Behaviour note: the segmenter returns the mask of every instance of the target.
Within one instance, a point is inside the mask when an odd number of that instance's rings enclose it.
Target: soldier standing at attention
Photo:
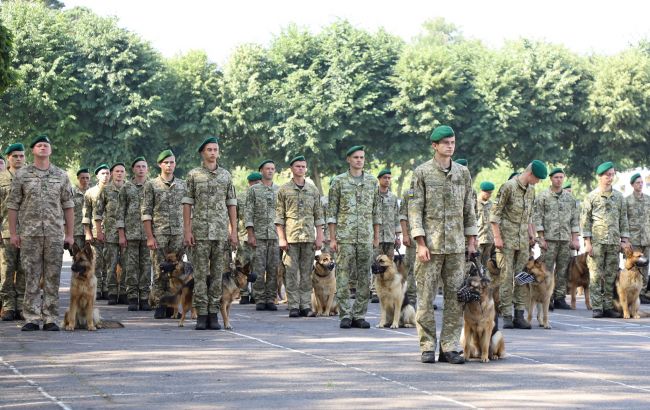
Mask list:
[[[404,263],[408,272],[407,281],[407,291],[406,293],[409,303],[415,307],[417,303],[416,284],[414,272],[414,267],[416,255],[416,245],[410,235],[410,226],[408,218],[408,205],[410,200],[414,194],[413,184],[411,182],[409,189],[404,193],[400,208],[399,216],[402,234],[402,241],[405,247]]]
[[[311,308],[311,295],[312,285],[311,274],[316,250],[321,248],[323,241],[323,230],[324,220],[319,191],[316,186],[306,180],[307,164],[305,156],[297,156],[290,161],[292,179],[282,186],[277,195],[277,199],[275,224],[279,239],[279,246],[285,252],[283,261],[286,269],[286,288],[289,311],[289,317],[311,317],[315,315]]]
[[[460,336],[462,325],[462,304],[457,300],[456,293],[463,283],[466,245],[470,253],[475,253],[477,231],[471,177],[467,168],[450,160],[455,150],[455,133],[451,127],[443,125],[436,128],[430,137],[434,154],[433,158],[416,168],[413,177],[414,196],[409,203],[409,221],[411,225],[411,235],[417,243],[417,255],[415,266],[418,305],[416,317],[416,323],[420,341],[421,359],[423,363],[435,363],[436,331],[433,303],[439,287],[439,278],[443,281],[444,303],[443,323],[440,338],[439,361],[460,364],[464,363],[460,341]]]
[[[88,168],[81,168],[76,173],[78,185],[73,187],[74,216],[74,239],[76,244],[82,249],[85,244],[84,226],[82,222],[83,216],[84,197],[90,185],[90,174]]]
[[[493,235],[489,219],[490,211],[494,203],[490,199],[495,188],[494,184],[489,181],[483,181],[480,185],[481,192],[478,195],[476,206],[478,233],[478,237],[479,251],[481,255],[481,263],[484,267],[490,257],[491,249],[494,243]]]
[[[97,179],[98,184],[88,189],[84,195],[84,202],[82,216],[82,222],[84,226],[85,238],[86,242],[90,242],[95,254],[95,272],[97,279],[97,300],[108,299],[108,288],[106,264],[104,258],[104,242],[98,240],[95,225],[93,222],[93,216],[94,212],[100,192],[103,188],[110,180],[110,171],[107,164],[101,164],[95,168],[94,173]]]
[[[14,247],[22,250],[21,256],[26,275],[26,285],[23,312],[26,323],[22,326],[23,331],[39,330],[39,320],[43,321],[43,331],[59,331],[57,321],[58,315],[60,275],[62,267],[62,256],[64,248],[73,246],[73,213],[72,188],[67,173],[49,162],[52,149],[49,138],[45,135],[39,135],[30,144],[34,158],[34,164],[23,167],[16,173],[7,203],[11,243]],[[21,222],[18,229],[18,214],[20,214]],[[41,281],[43,292],[41,299]]]
[[[126,181],[120,190],[118,196],[118,207],[116,225],[118,233],[119,244],[123,254],[123,269],[126,285],[126,292],[128,299],[128,311],[150,311],[151,309],[148,302],[151,284],[151,261],[140,213],[144,191],[144,186],[147,181],[148,165],[144,157],[139,156],[132,163],[133,177],[131,181]]]
[[[247,193],[246,191],[237,198],[238,233],[239,245],[237,249],[236,257],[242,266],[252,263],[254,251],[252,247],[248,243],[248,233],[244,223],[245,215],[245,208]],[[262,179],[262,175],[258,172],[252,172],[247,177],[248,185],[249,187],[260,183]],[[240,289],[240,295],[241,297],[239,303],[243,305],[251,303],[251,298],[247,284],[245,288]]]
[[[231,176],[229,172],[217,164],[220,155],[217,137],[207,137],[198,149],[202,159],[202,166],[188,172],[186,196],[182,199],[183,211],[184,244],[188,247],[194,268],[194,292],[193,305],[198,315],[195,330],[211,329],[216,330],[221,328],[218,321],[218,314],[220,307],[222,276],[226,252],[231,246],[236,249],[238,244],[237,231],[237,202]]]
[[[643,193],[643,180],[640,174],[636,173],[631,177],[630,182],[633,188],[633,193],[625,198],[625,202],[629,225],[630,241],[634,249],[643,253],[647,258],[650,257],[650,196]],[[648,266],[640,268],[643,275],[643,287],[640,294],[640,299],[641,303],[646,304],[650,303],[650,292],[648,289]]]
[[[630,246],[628,240],[630,233],[624,196],[620,192],[612,188],[613,181],[616,173],[613,162],[605,162],[597,167],[598,187],[587,195],[582,203],[581,222],[581,227],[590,275],[590,283],[589,287],[592,309],[592,317],[597,318],[607,317],[612,318],[620,318],[621,314],[613,308],[613,292],[616,278],[619,267],[619,254],[621,247],[626,248]]]
[[[339,306],[340,328],[348,329],[352,327],[368,329],[370,325],[365,319],[369,298],[370,269],[372,263],[373,247],[379,246],[379,228],[381,224],[380,202],[375,178],[364,172],[365,154],[363,146],[352,146],[346,153],[346,160],[350,167],[348,172],[338,175],[329,191],[328,216],[327,220],[330,232],[330,248],[337,253],[336,270],[337,302]],[[356,271],[357,280],[356,297],[351,309],[349,302],[349,281],[351,273]]]
[[[174,176],[174,172],[176,164],[175,157],[171,150],[164,150],[157,156],[157,162],[161,172],[158,178],[147,181],[144,186],[144,191],[141,208],[141,218],[147,240],[147,247],[152,252],[153,276],[152,288],[149,297],[149,304],[154,310],[154,319],[163,319],[171,316],[173,310],[160,305],[160,300],[168,290],[168,280],[160,271],[159,264],[165,260],[165,252],[172,252],[176,254],[182,254],[184,249],[183,244],[183,215],[181,201],[186,193],[186,182]]]

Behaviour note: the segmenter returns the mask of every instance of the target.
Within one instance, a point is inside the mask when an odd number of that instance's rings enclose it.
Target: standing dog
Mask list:
[[[615,284],[614,301],[614,308],[623,314],[623,318],[627,319],[631,318],[638,319],[641,317],[639,296],[643,285],[643,274],[639,268],[648,266],[648,259],[644,256],[642,252],[634,251],[626,247],[625,254],[625,268],[618,273]]]
[[[240,297],[240,289],[246,287],[248,282],[254,283],[256,279],[255,273],[250,273],[250,264],[248,263],[242,267],[238,260],[235,264],[233,269],[231,264],[231,269],[222,275],[222,295],[220,301],[220,309],[224,324],[224,329],[232,330],[229,320],[230,310],[233,301]]]
[[[311,296],[311,300],[312,308],[316,316],[332,316],[338,314],[338,307],[335,302],[336,288],[335,265],[330,254],[325,252],[315,256],[315,263],[311,277],[313,290]]]
[[[386,327],[390,324],[390,328],[407,327],[415,327],[415,310],[408,302],[406,295],[407,286],[406,279],[406,267],[400,254],[396,255],[393,260],[388,256],[379,254],[372,266],[372,272],[375,276],[375,285],[380,304],[381,317],[377,327]]]
[[[173,318],[177,318],[179,314],[179,305],[181,306],[179,327],[183,327],[187,311],[191,311],[191,319],[196,319],[197,315],[195,309],[192,307],[194,283],[193,276],[193,269],[191,264],[182,260],[183,253],[166,252],[164,261],[160,263],[159,269],[161,275],[166,275],[168,280],[169,288],[172,293],[162,297],[160,301],[161,305],[165,305],[173,309]]]
[[[578,287],[582,287],[584,291],[585,303],[588,310],[592,310],[589,293],[589,289],[590,273],[587,264],[587,253],[571,257],[567,270],[568,284],[568,291],[571,296],[571,308],[576,310],[576,296]]]
[[[524,270],[535,277],[535,282],[529,284],[528,322],[532,321],[533,308],[537,305],[537,322],[546,329],[552,329],[548,319],[549,315],[549,308],[550,300],[553,294],[554,288],[554,275],[547,271],[541,256],[535,259],[532,256],[527,263]]]

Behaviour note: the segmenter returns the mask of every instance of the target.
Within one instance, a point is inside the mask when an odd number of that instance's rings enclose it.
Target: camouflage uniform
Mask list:
[[[181,201],[186,193],[186,183],[182,179],[174,178],[170,181],[165,180],[160,176],[152,180],[147,181],[144,186],[144,192],[141,207],[141,218],[143,222],[148,220],[152,222],[153,234],[158,244],[158,248],[152,252],[151,258],[154,271],[151,292],[149,296],[149,303],[152,308],[159,307],[160,298],[168,291],[168,281],[166,277],[161,277],[159,266],[165,258],[165,252],[179,253],[183,251],[183,222]]]
[[[650,196],[642,193],[640,197],[636,197],[634,193],[625,198],[626,211],[628,219],[630,235],[630,242],[635,249],[643,253],[646,257],[650,257]],[[643,288],[640,293],[650,297],[650,291],[648,291],[648,266],[640,268],[643,275]]]
[[[554,299],[564,299],[566,295],[567,281],[566,273],[571,256],[570,247],[572,234],[579,234],[579,213],[575,199],[572,194],[565,190],[555,193],[549,189],[536,196],[534,204],[533,222],[536,232],[544,232],[544,238],[547,244],[547,249],[544,253],[544,263],[549,272],[554,272],[555,280]]]
[[[274,223],[275,219],[275,213],[276,197],[279,187],[275,184],[268,186],[262,183],[258,183],[249,187],[246,197],[245,213],[245,228],[253,228],[256,240],[256,246],[254,250],[253,265],[253,270],[258,276],[256,281],[253,285],[253,292],[256,303],[274,303],[277,287],[276,279],[279,260],[279,251],[278,238]]]
[[[66,172],[53,165],[47,170],[40,170],[32,165],[27,165],[16,172],[7,202],[7,208],[17,210],[21,223],[17,232],[21,239],[21,260],[26,278],[26,285],[23,309],[23,313],[26,323],[38,323],[42,317],[44,324],[57,322],[58,314],[60,274],[62,266],[64,209],[73,208],[72,187]],[[40,281],[43,277],[43,295],[40,299]]]
[[[609,192],[602,192],[597,188],[586,196],[583,202],[580,221],[583,238],[591,238],[593,257],[588,255],[587,262],[590,273],[590,285],[589,285],[591,304],[594,310],[606,310],[613,309],[613,291],[619,266],[619,254],[622,237],[630,238],[630,234],[625,199],[619,191],[613,189]]]
[[[97,279],[97,292],[107,293],[108,285],[106,263],[104,257],[104,243],[100,242],[96,240],[96,229],[93,223],[93,215],[102,186],[99,184],[88,189],[84,195],[84,203],[82,213],[82,224],[90,227],[94,239],[91,243],[95,254],[95,272]]]
[[[373,248],[372,243],[374,235],[373,225],[381,225],[380,203],[376,178],[364,172],[361,177],[353,177],[349,171],[337,176],[329,191],[328,215],[327,224],[336,224],[336,239],[338,247],[336,262],[337,267],[336,272],[337,298],[340,318],[353,320],[364,319],[369,301],[369,291],[370,270]],[[351,273],[356,271],[357,278],[357,289],[356,298],[351,310],[349,303],[349,280]]]
[[[413,187],[414,193],[408,204],[408,212],[412,238],[423,237],[432,258],[427,262],[415,261],[415,275],[417,283],[417,308],[416,321],[421,351],[435,351],[437,342],[433,303],[439,287],[439,279],[443,281],[444,309],[442,330],[440,336],[441,350],[445,352],[462,351],[459,341],[462,325],[462,304],[458,302],[456,295],[464,280],[465,248],[465,236],[477,236],[476,218],[472,196],[471,177],[467,168],[452,161],[450,170],[444,170],[433,158],[415,169],[413,179]]]
[[[530,256],[529,235],[528,227],[532,220],[533,206],[535,194],[533,185],[523,186],[518,178],[513,178],[502,185],[498,192],[495,203],[490,212],[490,223],[495,223],[499,225],[501,235],[504,245],[503,249],[497,249],[496,253],[497,265],[500,271],[499,277],[492,277],[492,282],[499,286],[499,296],[500,302],[498,308],[504,318],[512,318],[512,307],[514,298],[515,310],[524,310],[528,299],[528,286],[514,286],[514,275],[524,268]]]
[[[192,225],[192,230],[196,244],[190,252],[190,257],[194,267],[194,291],[193,306],[201,316],[219,313],[223,269],[225,262],[225,252],[230,249],[228,242],[228,229],[229,219],[227,206],[236,206],[237,202],[231,176],[228,171],[220,167],[213,171],[202,166],[189,171],[187,179],[187,192],[181,203],[192,205],[193,212]]]
[[[83,192],[79,187],[75,186],[73,188],[74,218],[74,229],[73,231],[75,244],[81,248],[85,245],[85,236],[83,224],[83,215],[84,197],[87,190]]]
[[[4,310],[17,312],[22,310],[24,294],[25,294],[25,272],[21,266],[20,257],[20,249],[14,247],[10,242],[10,237],[8,220],[7,201],[11,190],[11,186],[14,175],[8,170],[0,172],[0,216],[2,241],[0,243],[0,304]]]
[[[119,238],[117,230],[118,206],[118,196],[121,187],[116,186],[113,182],[110,182],[101,189],[97,199],[96,205],[93,210],[93,221],[101,221],[105,239],[104,242],[104,259],[106,266],[108,276],[107,281],[107,288],[109,297],[121,295],[125,294],[125,289],[124,278],[121,278],[119,285],[116,275],[116,268],[118,263],[121,263],[121,249],[119,245]]]
[[[417,299],[415,275],[414,274],[414,268],[416,256],[416,244],[411,236],[411,245],[405,247],[404,262],[408,271],[407,282],[407,291],[406,293],[410,303],[415,303]],[[404,194],[400,205],[399,216],[400,221],[406,221],[407,230],[402,232],[403,237],[408,235],[410,238],[410,229],[408,215],[408,205],[411,198],[413,197],[414,193],[412,185]]]
[[[330,239],[329,230],[326,224],[324,224],[323,229],[323,245],[320,252],[328,253],[331,255],[333,260],[334,260],[336,256],[330,245]],[[321,196],[321,205],[324,217],[327,215],[328,209],[328,196]]]
[[[288,309],[311,309],[311,291],[312,287],[311,276],[315,252],[314,248],[315,236],[315,229],[320,229],[324,222],[322,207],[319,192],[315,185],[306,181],[302,188],[298,187],[294,181],[290,180],[280,188],[277,195],[275,224],[284,226],[286,238],[289,246],[283,260],[286,270],[286,275],[285,279],[288,304]]]
[[[116,228],[123,228],[127,242],[127,246],[124,250],[122,262],[126,285],[126,293],[129,300],[148,301],[151,287],[151,259],[149,249],[147,248],[146,237],[141,219],[141,209],[146,181],[142,184],[137,184],[134,180],[125,182],[119,192]]]
[[[493,232],[489,220],[490,212],[494,203],[490,200],[484,201],[477,199],[477,204],[476,209],[477,213],[478,241],[479,249],[481,256],[481,264],[485,266],[490,256],[489,254],[494,242]]]
[[[242,265],[242,266],[252,262],[254,254],[253,248],[248,244],[247,240],[248,236],[244,221],[244,217],[246,202],[246,197],[247,193],[246,191],[237,198],[238,206],[237,204],[238,227],[238,231],[239,245],[236,254],[236,258]],[[240,296],[245,297],[249,296],[248,284],[244,288],[240,289]]]

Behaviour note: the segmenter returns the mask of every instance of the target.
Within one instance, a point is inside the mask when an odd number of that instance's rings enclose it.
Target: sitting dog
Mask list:
[[[402,255],[396,255],[393,260],[388,256],[379,254],[372,266],[372,272],[375,276],[375,285],[380,304],[381,317],[377,327],[386,327],[390,324],[390,328],[407,327],[415,327],[415,311],[412,305],[409,304],[406,295],[407,286],[406,279],[406,265],[404,264]]]
[[[567,288],[568,292],[571,296],[571,308],[576,310],[576,296],[579,286],[584,290],[585,303],[588,310],[592,310],[589,293],[589,289],[590,273],[587,264],[587,253],[571,257],[567,270],[568,284]]]
[[[162,297],[160,301],[160,305],[165,305],[173,310],[172,318],[179,318],[179,304],[181,307],[179,327],[183,327],[187,311],[191,311],[191,319],[196,319],[197,315],[196,310],[192,307],[194,283],[193,274],[193,269],[191,263],[182,261],[183,253],[166,252],[164,261],[160,263],[159,269],[162,275],[167,275],[169,286],[171,293]]]
[[[315,256],[315,262],[311,277],[313,290],[311,296],[311,303],[313,311],[316,316],[332,316],[338,314],[338,306],[335,301],[336,289],[335,264],[329,253],[322,253],[319,255]]]
[[[244,266],[238,261],[234,264],[234,268],[231,264],[231,269],[222,275],[222,295],[220,301],[220,309],[224,324],[224,329],[231,330],[233,329],[229,321],[230,309],[233,301],[238,299],[240,296],[240,289],[241,289],[247,286],[248,282],[254,283],[256,279],[256,274],[250,272],[250,264],[248,263]]]
[[[641,317],[639,296],[643,285],[643,274],[639,268],[648,266],[648,258],[645,257],[642,252],[634,251],[627,247],[624,252],[626,257],[625,262],[625,268],[618,273],[615,283],[614,296],[614,308],[618,311],[623,314],[623,318],[627,319],[631,318],[638,319]]]
[[[536,259],[530,258],[525,267],[524,271],[534,276],[536,281],[529,284],[529,302],[527,308],[528,312],[527,321],[531,323],[534,306],[537,306],[537,322],[546,329],[552,329],[548,319],[549,315],[549,306],[551,298],[553,295],[555,279],[553,274],[547,271],[541,256]]]

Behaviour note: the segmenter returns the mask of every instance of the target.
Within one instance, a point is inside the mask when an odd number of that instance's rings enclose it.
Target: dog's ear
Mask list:
[[[625,258],[630,258],[634,256],[634,252],[632,248],[630,247],[624,247],[624,252]]]
[[[249,262],[239,268],[241,272],[242,272],[247,275],[249,274],[250,270],[250,262]]]
[[[69,252],[71,257],[72,257],[80,251],[80,249],[76,242],[73,244],[71,249],[68,249]]]
[[[181,261],[183,260],[184,252],[185,254],[184,250],[181,250],[176,253],[176,254],[177,261]]]
[[[86,241],[84,245],[83,252],[87,255],[89,259],[92,259],[93,257],[93,250],[91,245],[89,241]]]

